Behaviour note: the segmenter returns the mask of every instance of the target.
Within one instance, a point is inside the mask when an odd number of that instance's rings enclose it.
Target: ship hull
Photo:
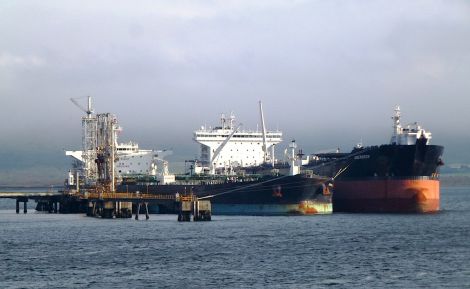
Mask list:
[[[330,154],[322,160],[308,166],[316,173],[334,178],[334,189],[333,204],[334,212],[369,213],[428,213],[437,212],[440,208],[440,188],[438,176],[438,169],[443,152],[443,146],[427,145],[420,142],[415,145],[385,145],[355,150],[349,154],[340,154],[335,159],[334,154]]]
[[[335,193],[333,199],[335,212],[359,212],[382,213],[431,213],[439,210],[440,188],[438,180],[430,179],[384,179],[382,180],[340,180],[335,183]]]
[[[297,204],[260,204],[256,205],[242,204],[228,204],[214,203],[213,208],[213,214],[224,215],[264,215],[273,216],[280,215],[278,216],[287,215],[309,215],[330,214],[333,212],[332,203],[319,200],[310,200],[308,201],[303,201]]]
[[[211,200],[213,214],[228,215],[304,215],[327,214],[332,213],[332,196],[324,184],[327,179],[298,175],[297,176],[263,177],[256,180],[246,181],[226,182],[215,184],[189,184],[147,185],[122,185],[118,187],[119,191],[133,192],[137,191],[162,195],[182,195],[191,193],[202,199]],[[150,209],[155,212],[168,213],[175,213],[175,203],[167,202],[156,205],[158,206]]]

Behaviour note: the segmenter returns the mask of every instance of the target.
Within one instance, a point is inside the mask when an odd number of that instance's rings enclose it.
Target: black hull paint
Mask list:
[[[265,206],[287,206],[298,205],[304,201],[313,201],[327,204],[331,204],[331,195],[323,195],[325,178],[309,177],[302,175],[294,176],[267,176],[261,177],[257,180],[244,182],[240,181],[217,184],[196,184],[198,185],[184,184],[152,185],[126,184],[118,186],[117,192],[134,192],[138,191],[145,193],[166,195],[185,194],[193,193],[200,198],[205,197],[211,200],[211,202],[217,209],[217,205],[237,205],[242,212],[244,206],[251,209],[254,205]],[[159,212],[174,212],[174,204],[169,203],[165,204],[161,203],[159,206]]]
[[[344,168],[344,172],[337,176],[338,179],[372,179],[388,177],[404,178],[425,176],[430,177],[438,173],[438,169],[444,148],[436,145],[383,145],[379,146],[367,147],[360,150],[354,150],[349,154],[339,154],[337,158],[333,154],[329,154],[323,160],[311,162],[307,167],[313,170],[316,174],[333,177]],[[318,156],[322,158],[323,154]]]
[[[319,160],[310,162],[307,168],[312,170],[317,174],[335,178],[335,184],[333,200],[333,207],[335,212],[405,212],[409,213],[418,212],[431,212],[439,210],[439,191],[438,172],[444,148],[436,145],[428,145],[418,141],[416,145],[382,145],[353,150],[350,154],[319,154]]]

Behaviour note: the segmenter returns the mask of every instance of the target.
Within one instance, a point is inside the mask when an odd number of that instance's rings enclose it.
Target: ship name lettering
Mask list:
[[[370,157],[370,155],[358,155],[360,156],[356,156],[353,158],[357,160],[360,159],[369,159]]]

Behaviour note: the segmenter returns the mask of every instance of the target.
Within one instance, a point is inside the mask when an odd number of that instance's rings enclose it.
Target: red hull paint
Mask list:
[[[399,213],[430,213],[438,211],[440,202],[440,186],[438,180],[405,180],[389,179],[387,180],[350,180],[337,180],[334,185],[333,204],[333,208],[334,212],[366,212],[374,213],[378,212]]]

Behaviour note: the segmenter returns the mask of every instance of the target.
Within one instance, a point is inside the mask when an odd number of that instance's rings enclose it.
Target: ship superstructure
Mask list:
[[[72,101],[87,114],[82,117],[82,150],[70,151],[66,151],[65,154],[74,158],[77,162],[73,172],[69,172],[69,183],[77,176],[77,171],[86,183],[92,183],[96,181],[98,177],[97,155],[99,148],[99,141],[98,137],[103,129],[99,127],[101,119],[110,114],[95,114],[92,105],[91,97],[88,97],[88,103],[87,108],[83,108],[74,98]],[[123,129],[118,125],[116,116],[112,115],[114,122],[113,137],[113,145],[115,149],[114,170],[117,178],[137,175],[158,176],[157,169],[157,162],[164,162],[163,158],[172,152],[168,151],[140,149],[138,144],[134,142],[118,143],[118,135]]]
[[[260,111],[262,127],[261,131],[255,130],[241,130],[242,125],[236,123],[234,114],[232,113],[227,117],[222,113],[220,120],[220,125],[212,128],[203,126],[199,129],[194,131],[193,140],[200,144],[200,162],[197,173],[205,171],[213,174],[221,171],[225,171],[233,169],[256,166],[268,163],[274,164],[276,162],[275,155],[275,146],[282,141],[282,131],[267,131],[264,122],[264,118],[261,101],[260,104]]]
[[[432,137],[430,132],[426,132],[417,122],[408,125],[405,128],[401,126],[400,120],[401,114],[399,105],[395,107],[395,114],[396,115],[392,116],[393,122],[393,130],[394,128],[393,134],[391,138],[390,144],[403,145],[414,145],[418,139],[423,138],[427,139],[426,144],[429,144]]]
[[[207,129],[203,128],[194,132],[194,140],[201,145],[202,161],[194,161],[194,173],[174,175],[169,172],[168,163],[158,151],[142,150],[133,142],[117,144],[117,133],[121,130],[114,115],[108,114],[93,114],[90,99],[88,109],[82,109],[88,114],[82,118],[83,130],[83,151],[70,151],[66,153],[77,159],[80,164],[75,171],[69,172],[68,188],[85,193],[90,188],[106,187],[105,192],[116,192],[120,193],[143,192],[160,196],[164,201],[149,209],[154,212],[174,212],[175,206],[172,200],[176,200],[177,196],[191,194],[203,199],[210,199],[213,206],[213,212],[223,214],[265,214],[269,215],[288,214],[315,214],[332,213],[331,195],[326,184],[330,179],[314,175],[307,171],[301,171],[294,152],[295,146],[291,146],[291,162],[296,168],[289,173],[284,174],[274,167],[276,163],[274,146],[282,141],[282,131],[266,131],[262,106],[260,102],[261,131],[241,130],[241,125],[235,123],[235,118],[232,113],[228,118],[222,117],[221,126]],[[270,168],[268,174],[258,173],[250,173],[242,168],[253,167],[258,165],[264,168]],[[155,177],[139,176],[124,177],[124,174],[155,172]],[[162,162],[161,171],[156,173],[156,161]],[[139,169],[134,166],[142,166],[149,169]]]
[[[158,152],[154,150],[143,149],[139,149],[139,145],[136,143],[131,141],[126,143],[117,143],[117,151],[118,159],[116,165],[116,169],[118,174],[122,176],[129,175],[136,175],[140,174],[147,175],[157,175],[157,170],[156,157],[158,157]]]

